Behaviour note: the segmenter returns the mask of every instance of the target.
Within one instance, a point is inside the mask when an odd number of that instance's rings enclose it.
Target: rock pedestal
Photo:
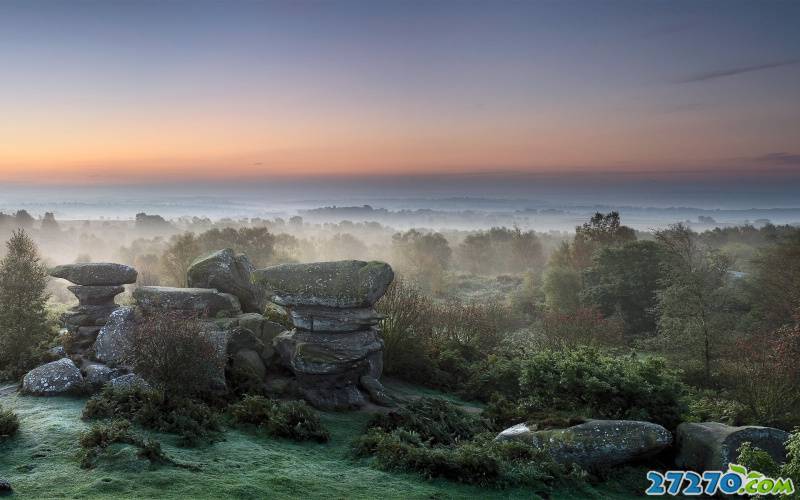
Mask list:
[[[378,380],[383,370],[383,342],[376,326],[382,317],[372,308],[376,301],[382,297],[394,277],[391,267],[385,263],[348,260],[336,262],[321,262],[310,264],[285,264],[255,271],[255,282],[274,293],[273,302],[287,308],[295,328],[279,335],[273,342],[282,362],[295,374],[300,392],[312,404],[320,408],[350,408],[364,405],[368,398],[379,404],[388,403],[383,388]]]
[[[377,327],[381,317],[373,308],[374,304],[385,292],[394,276],[391,266],[382,262],[340,261],[305,264],[285,264],[255,271],[254,276],[256,284],[273,293],[273,302],[288,309],[294,328],[281,334],[275,339],[274,344],[283,364],[295,374],[300,391],[308,401],[319,408],[342,409],[363,406],[369,396],[377,404],[387,404],[384,390],[378,380],[381,374],[383,343]]]
[[[78,298],[79,304],[65,314],[62,318],[64,326],[71,336],[71,340],[65,346],[70,354],[82,354],[93,345],[101,328],[107,321],[110,314],[119,307],[114,301],[115,296],[124,291],[124,284],[135,283],[137,276],[136,270],[129,266],[113,263],[86,263],[57,266],[49,271],[51,276],[68,280],[76,285],[67,288]]]

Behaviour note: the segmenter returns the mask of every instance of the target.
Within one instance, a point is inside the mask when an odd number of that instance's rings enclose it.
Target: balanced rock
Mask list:
[[[785,444],[789,437],[789,433],[775,428],[755,426],[743,426],[737,427],[715,422],[706,422],[702,423],[683,423],[677,427],[677,437],[678,455],[675,462],[679,467],[698,471],[711,470],[727,470],[729,463],[738,461],[738,450],[742,443],[747,442],[765,451],[778,463],[783,463],[786,459],[786,451]]]
[[[106,286],[90,285],[84,286],[74,285],[67,288],[78,298],[80,305],[102,305],[113,304],[115,296],[124,291],[124,286],[118,285],[110,285]]]
[[[319,306],[337,308],[360,308],[371,307],[385,292],[395,275],[388,264],[381,262],[368,262],[352,260],[341,261],[300,264],[282,264],[255,271],[255,282],[266,290],[270,290],[274,293],[273,301],[282,306]]]
[[[523,423],[504,430],[496,437],[497,441],[515,440],[525,442],[547,451],[555,461],[566,464],[575,463],[587,469],[593,469],[621,464],[656,454],[671,444],[672,434],[662,426],[648,422],[620,420],[592,420],[581,424],[563,429],[535,430]]]
[[[135,327],[135,313],[133,308],[129,307],[121,307],[110,314],[107,322],[101,329],[94,344],[94,350],[96,359],[111,366],[116,366],[123,363],[126,347]]]
[[[245,254],[235,254],[232,249],[223,249],[195,261],[189,268],[187,274],[189,287],[204,288],[210,288],[233,295],[239,299],[243,311],[248,312],[261,313],[264,309],[266,300],[264,291],[253,284],[251,275],[255,269]]]
[[[240,303],[236,297],[227,293],[222,293],[215,289],[201,288],[181,288],[154,286],[139,287],[134,291],[133,296],[139,306],[145,310],[175,310],[193,312],[199,315],[208,317],[227,316],[235,316],[241,313]]]
[[[23,379],[22,390],[23,393],[41,396],[54,396],[78,392],[82,389],[83,383],[83,377],[79,369],[71,359],[67,358],[63,358],[56,361],[51,362],[33,369],[25,375]]]
[[[114,263],[80,263],[78,264],[72,264],[56,266],[49,271],[49,274],[54,277],[65,279],[77,285],[94,286],[100,286],[119,285],[135,283],[137,278],[137,271],[133,268],[126,265]]]

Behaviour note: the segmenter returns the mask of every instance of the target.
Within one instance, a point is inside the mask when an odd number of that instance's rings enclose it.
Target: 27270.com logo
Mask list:
[[[774,478],[768,477],[756,471],[749,471],[743,466],[736,464],[730,464],[728,471],[706,471],[701,474],[693,471],[668,471],[663,473],[656,471],[650,471],[646,474],[650,484],[645,493],[650,496],[704,495],[714,495],[718,493],[729,495],[793,495],[796,489],[791,478]]]

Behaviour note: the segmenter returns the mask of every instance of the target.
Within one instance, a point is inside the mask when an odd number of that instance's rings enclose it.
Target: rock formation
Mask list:
[[[70,337],[70,342],[65,344],[68,354],[84,354],[94,343],[99,332],[111,313],[119,307],[114,301],[115,296],[124,291],[124,284],[135,283],[137,276],[136,270],[128,266],[114,263],[83,263],[57,266],[49,271],[51,276],[68,280],[76,285],[67,288],[78,298],[79,304],[63,316],[64,325]]]
[[[561,463],[575,463],[588,469],[617,465],[657,454],[672,443],[672,435],[668,430],[657,424],[639,421],[615,420],[591,420],[584,423],[563,429],[541,430],[530,429],[527,424],[520,424],[507,429],[500,433],[496,439],[500,441],[513,440],[522,441],[547,450],[554,460]]]
[[[685,423],[678,426],[677,435],[678,455],[675,463],[680,467],[698,471],[711,470],[727,470],[729,463],[734,462],[738,459],[738,450],[742,443],[749,442],[754,446],[766,451],[778,464],[786,461],[786,453],[785,444],[790,434],[782,430],[768,427],[752,426],[745,426],[737,427],[715,422]]]
[[[23,379],[22,388],[23,393],[41,396],[51,396],[82,392],[84,379],[80,371],[73,361],[68,358],[63,358],[38,367],[32,370],[25,375]]]
[[[187,271],[188,287],[217,289],[221,292],[236,296],[240,300],[242,311],[253,313],[262,313],[266,304],[264,291],[253,284],[251,276],[255,269],[245,254],[236,254],[230,249],[224,249],[196,260]]]
[[[285,264],[255,271],[255,282],[266,290],[273,290],[272,301],[288,309],[295,328],[280,335],[273,341],[283,363],[295,374],[301,394],[316,407],[338,409],[362,406],[366,401],[364,391],[378,404],[387,404],[387,399],[379,380],[381,374],[383,342],[376,326],[381,318],[373,308],[374,303],[384,294],[394,276],[391,266],[381,262],[340,261],[305,264]]]

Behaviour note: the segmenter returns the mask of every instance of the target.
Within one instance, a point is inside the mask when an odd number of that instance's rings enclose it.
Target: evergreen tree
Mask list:
[[[14,232],[7,244],[8,253],[0,262],[0,371],[13,377],[18,377],[34,366],[40,359],[40,350],[43,343],[47,341],[50,333],[46,315],[46,289],[48,273],[45,266],[41,263],[36,246],[23,229]]]

